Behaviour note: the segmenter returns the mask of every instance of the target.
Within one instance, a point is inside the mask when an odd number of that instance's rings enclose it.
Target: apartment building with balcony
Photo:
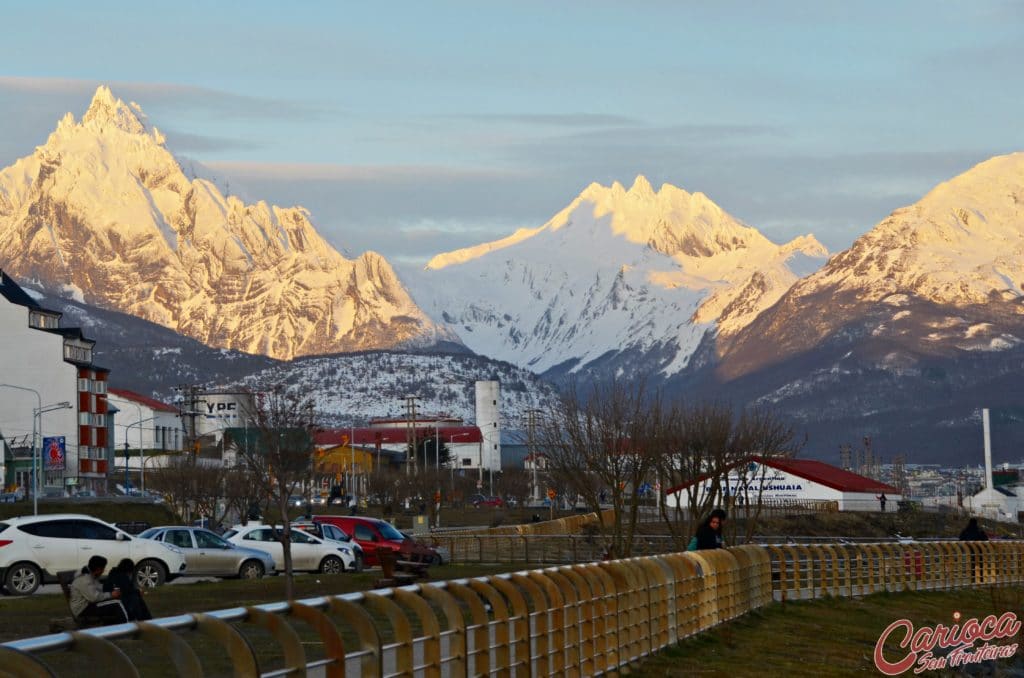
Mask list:
[[[109,369],[93,364],[94,341],[84,336],[80,328],[62,327],[61,313],[42,307],[35,298],[0,269],[0,432],[5,439],[22,441],[20,449],[37,450],[38,454],[20,454],[6,463],[4,484],[31,492],[33,457],[38,456],[38,483],[41,495],[62,495],[90,491],[100,494],[106,493],[112,441],[109,436],[107,388]]]

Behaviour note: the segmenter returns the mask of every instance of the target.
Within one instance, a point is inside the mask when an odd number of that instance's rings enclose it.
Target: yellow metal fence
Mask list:
[[[680,553],[560,566],[492,576],[184,615],[147,622],[31,638],[0,645],[0,675],[46,676],[98,666],[107,677],[146,675],[139,665],[138,641],[145,643],[144,657],[159,663],[161,675],[314,676],[501,676],[596,675],[612,672],[701,631],[778,600],[861,595],[884,590],[928,590],[1024,584],[1024,542],[922,543],[899,544],[742,546],[723,550]],[[262,644],[254,643],[248,628],[262,632]]]

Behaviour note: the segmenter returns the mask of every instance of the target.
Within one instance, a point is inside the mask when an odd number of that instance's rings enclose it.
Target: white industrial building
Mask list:
[[[195,436],[214,435],[219,441],[225,429],[236,428],[245,428],[253,419],[256,404],[253,393],[249,391],[198,391],[193,402],[182,401],[187,420],[194,414]],[[186,424],[191,427],[191,421]]]
[[[493,471],[501,471],[500,382],[496,381],[476,381],[475,386],[475,398],[476,424],[480,431],[483,439],[480,465],[486,470]]]
[[[1018,483],[998,487],[994,485],[989,414],[989,409],[982,409],[985,474],[985,487],[975,495],[964,498],[964,508],[976,515],[1004,521],[1020,521],[1024,514],[1024,488]]]

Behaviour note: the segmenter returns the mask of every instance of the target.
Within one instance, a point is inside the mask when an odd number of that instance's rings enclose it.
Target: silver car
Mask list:
[[[228,578],[256,579],[275,572],[274,559],[263,551],[244,547],[231,543],[206,528],[179,526],[163,526],[148,529],[137,536],[158,541],[178,547],[184,553],[188,567],[187,571],[189,576],[212,576]]]

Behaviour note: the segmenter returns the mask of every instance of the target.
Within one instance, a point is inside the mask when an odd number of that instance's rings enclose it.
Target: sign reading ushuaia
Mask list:
[[[990,615],[981,620],[971,618],[960,624],[961,612],[953,612],[954,625],[950,628],[938,623],[935,627],[923,626],[917,629],[909,619],[900,619],[893,622],[883,631],[875,645],[874,654],[874,664],[879,671],[888,676],[899,675],[913,668],[915,675],[929,671],[962,668],[983,662],[1013,657],[1017,652],[1019,643],[1005,644],[994,644],[989,641],[1014,638],[1020,631],[1021,623],[1013,612],[1005,612],[1000,616]],[[885,646],[888,641],[899,639],[900,657],[891,661],[886,655]],[[974,646],[979,640],[983,643],[979,648]]]

